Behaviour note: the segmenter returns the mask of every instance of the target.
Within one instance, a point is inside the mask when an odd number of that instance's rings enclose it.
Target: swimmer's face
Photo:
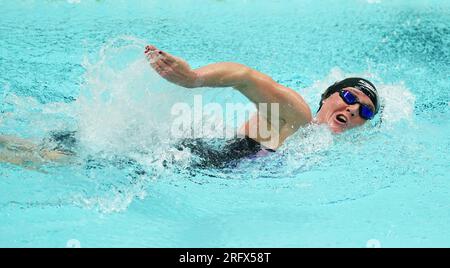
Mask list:
[[[329,128],[335,133],[340,133],[346,130],[354,128],[362,125],[367,121],[359,115],[359,105],[358,103],[351,105],[345,103],[343,99],[340,97],[338,92],[335,92],[322,102],[322,106],[316,117],[316,121],[321,124],[328,124]],[[349,88],[344,88],[357,96],[360,102],[368,105],[374,110],[374,106],[369,97],[356,88],[348,87]]]

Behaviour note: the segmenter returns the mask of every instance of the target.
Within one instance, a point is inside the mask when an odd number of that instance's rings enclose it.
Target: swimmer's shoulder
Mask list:
[[[296,132],[299,128],[308,124],[312,122],[313,118],[312,112],[310,107],[301,94],[294,90],[285,86],[281,85],[285,91],[289,92],[289,97],[290,101],[280,108],[288,111],[283,111],[283,119],[287,128],[286,132]]]

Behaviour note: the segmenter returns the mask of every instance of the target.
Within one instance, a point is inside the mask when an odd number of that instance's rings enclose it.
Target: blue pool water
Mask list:
[[[12,1],[0,0],[0,133],[29,139],[37,143],[53,130],[76,130],[81,144],[77,159],[64,165],[46,165],[39,170],[27,169],[8,164],[0,164],[0,247],[294,247],[450,247],[450,194],[449,173],[450,123],[450,1],[441,0],[343,0],[339,1],[281,0],[276,1],[242,0],[116,0],[30,0]],[[283,148],[271,156],[241,163],[235,170],[191,170],[186,162],[189,157],[170,149],[173,141],[168,134],[171,120],[170,107],[178,101],[192,102],[194,92],[163,82],[149,67],[143,57],[143,47],[149,42],[185,59],[194,67],[220,61],[240,62],[270,75],[277,81],[298,91],[317,110],[320,93],[332,82],[351,75],[367,76],[378,86],[385,107],[378,123],[337,136],[320,127],[307,128],[291,138]],[[200,89],[206,100],[226,103],[246,100],[230,89]],[[164,165],[169,159],[175,164]]]

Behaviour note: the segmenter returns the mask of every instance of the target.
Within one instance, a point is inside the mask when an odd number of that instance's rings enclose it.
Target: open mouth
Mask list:
[[[336,121],[337,121],[342,124],[347,124],[348,120],[346,116],[342,114],[338,114],[336,117]]]

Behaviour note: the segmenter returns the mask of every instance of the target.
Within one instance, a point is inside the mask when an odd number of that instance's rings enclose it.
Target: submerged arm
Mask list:
[[[68,155],[56,150],[51,150],[40,147],[29,140],[22,139],[17,137],[0,135],[0,163],[7,163],[16,165],[21,166],[28,169],[40,171],[40,167],[50,161],[53,162],[63,163],[64,161],[68,160]]]

